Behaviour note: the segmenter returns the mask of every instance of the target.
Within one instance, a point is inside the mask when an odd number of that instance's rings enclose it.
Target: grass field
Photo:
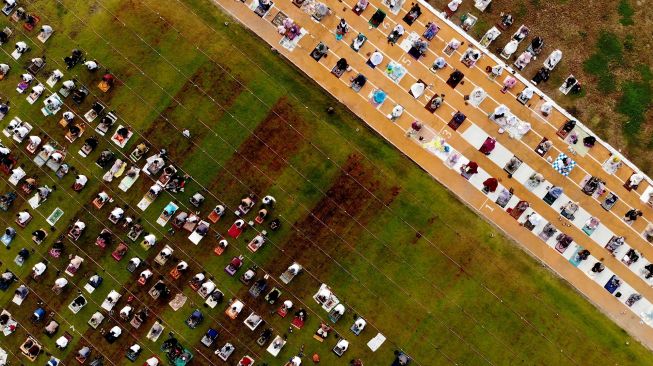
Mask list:
[[[48,65],[38,80],[57,67],[89,87],[91,94],[81,106],[65,103],[82,116],[97,97],[118,113],[121,123],[133,127],[134,136],[122,151],[103,137],[98,149],[86,159],[76,153],[95,125],[73,144],[66,143],[57,117],[43,117],[39,111],[43,99],[31,106],[15,90],[21,64],[12,61],[12,74],[0,83],[0,94],[13,102],[9,117],[18,116],[34,125],[40,133],[68,148],[67,162],[92,180],[80,194],[71,190],[75,171],[59,181],[52,171],[36,168],[23,146],[14,146],[14,154],[30,175],[39,175],[39,183],[58,186],[49,200],[32,213],[36,218],[22,230],[9,250],[0,251],[1,269],[10,268],[33,290],[20,308],[10,302],[16,285],[0,295],[0,302],[21,324],[20,330],[0,342],[14,365],[26,362],[17,349],[28,332],[40,338],[48,351],[72,365],[77,349],[89,344],[106,357],[105,364],[130,364],[124,356],[126,348],[137,341],[145,348],[137,363],[159,350],[165,334],[155,344],[144,337],[156,317],[162,320],[168,330],[195,353],[193,364],[223,363],[198,341],[210,326],[221,331],[217,343],[231,342],[238,348],[227,364],[234,365],[243,354],[253,355],[259,364],[279,365],[302,350],[307,357],[318,352],[324,365],[345,365],[351,358],[361,358],[367,366],[391,364],[394,350],[401,348],[412,356],[416,364],[646,364],[651,354],[565,283],[524,253],[388,144],[249,32],[223,15],[215,5],[205,0],[161,1],[149,0],[37,1],[25,5],[57,30],[45,47],[16,25],[14,40],[29,38],[32,49],[26,58],[47,54]],[[211,228],[211,235],[194,247],[183,230],[174,234],[154,223],[164,206],[173,199],[185,211],[192,210],[187,199],[199,190],[208,198],[201,208],[203,217],[220,201],[233,211],[243,194],[274,195],[278,205],[271,216],[280,218],[283,228],[270,234],[270,242],[254,255],[244,247],[255,231],[246,231],[221,257],[211,254],[218,234],[225,234],[235,217],[231,212]],[[193,177],[182,194],[163,193],[143,214],[135,205],[154,182],[144,174],[126,194],[116,189],[121,178],[100,184],[104,171],[92,163],[106,147],[122,158],[144,139],[156,150],[168,148],[172,162]],[[268,272],[275,279],[296,259],[307,269],[288,286],[282,286],[283,296],[309,312],[306,327],[288,334],[290,320],[273,314],[277,308],[247,294],[248,288],[222,271],[230,259],[240,254],[246,256],[245,267],[258,266],[259,277]],[[137,255],[150,263],[164,242],[174,247],[176,259],[186,260],[192,269],[175,282],[167,274],[178,260],[152,267],[156,277],[163,276],[174,294],[182,290],[190,298],[185,306],[175,313],[164,301],[154,301],[146,292],[151,284],[141,287],[125,268],[127,259]],[[153,314],[138,330],[112,314],[100,328],[107,330],[118,322],[124,329],[123,336],[112,345],[86,323],[112,288],[124,294],[114,310],[122,309],[131,293],[135,310],[148,306]],[[332,335],[322,344],[311,337],[326,314],[311,298],[321,283],[327,283],[350,309],[334,328],[352,344],[342,360],[329,351],[337,341]],[[64,238],[67,254],[78,254],[87,259],[64,293],[58,296],[49,291],[59,269],[64,270],[69,260],[48,257],[47,250],[77,217],[87,222],[86,232],[76,243]],[[185,283],[201,269],[211,274],[227,299],[238,296],[247,306],[236,322],[224,316],[225,302],[214,309],[202,308],[203,301]],[[125,231],[105,219],[115,205],[128,206],[127,211],[160,239],[156,247],[147,252],[127,239]],[[121,79],[115,89],[103,95],[95,85],[102,73],[90,74],[79,66],[66,72],[62,60],[75,46],[82,49]],[[252,332],[241,324],[252,309],[263,316],[275,333],[288,335],[288,343],[276,360],[255,342],[264,327]],[[118,263],[109,255],[115,245],[102,251],[93,241],[104,226],[131,245],[127,257]],[[104,284],[89,298],[89,304],[75,316],[66,307],[94,271],[104,276]],[[40,301],[62,326],[55,338],[44,337],[42,324],[28,320]],[[47,225],[44,220],[56,206],[66,213],[39,247],[30,240],[31,231]],[[39,282],[29,279],[30,267],[47,256],[49,269]],[[14,213],[28,206],[22,196],[8,212],[0,214],[0,225],[13,225]],[[204,312],[205,322],[191,330],[183,322],[197,306]],[[98,211],[89,203],[103,189],[116,200]],[[355,313],[367,319],[368,326],[359,338],[349,331]],[[365,343],[380,331],[389,339],[378,352],[371,353]],[[21,247],[35,249],[27,264],[18,268],[12,261]],[[54,340],[66,330],[74,337],[65,351],[54,349]],[[2,47],[2,62],[10,62],[11,43]],[[0,191],[17,190],[2,176]],[[331,116],[324,112],[329,105],[337,108]],[[191,131],[191,140],[181,136],[183,129]],[[46,363],[44,354],[36,362]]]

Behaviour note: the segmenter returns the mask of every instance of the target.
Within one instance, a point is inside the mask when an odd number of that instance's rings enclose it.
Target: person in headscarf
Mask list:
[[[490,177],[483,182],[483,192],[487,194],[488,193],[495,192],[498,186],[498,181],[496,178]]]
[[[460,169],[461,170],[461,174],[465,179],[469,179],[474,174],[478,173],[478,167],[479,167],[477,163],[473,161],[471,161],[466,164],[462,165]]]
[[[494,149],[496,144],[496,140],[492,137],[488,137],[479,149],[479,151],[486,155],[490,155],[490,154],[493,150]]]
[[[367,7],[369,3],[368,0],[358,0],[358,1],[353,9],[353,10],[355,13],[360,15]]]
[[[546,203],[550,205],[554,203],[562,194],[563,192],[563,188],[558,186],[553,186],[555,187],[550,188],[546,194],[543,199]]]
[[[371,55],[367,62],[367,65],[373,68],[374,68],[383,62],[383,55],[378,51],[374,51]]]
[[[503,89],[502,87],[501,92],[505,94],[508,90],[513,88],[517,83],[517,79],[511,76],[507,76],[504,80],[503,85]]]
[[[643,216],[643,215],[642,211],[633,208],[626,212],[623,219],[627,224],[632,225],[638,218],[639,217]]]
[[[518,219],[530,206],[530,204],[526,201],[523,200],[518,202],[515,206],[516,207],[510,208],[506,211],[512,217],[516,219]]]
[[[388,116],[389,119],[394,122],[395,121],[403,114],[404,108],[400,105],[396,104],[390,114]]]
[[[641,182],[643,181],[645,177],[643,174],[639,173],[633,173],[624,186],[627,190],[636,190]]]
[[[433,64],[431,68],[431,70],[436,71],[444,68],[447,64],[446,60],[442,56],[438,56],[440,57],[437,57]]]
[[[349,27],[347,23],[344,18],[342,18],[336,28],[336,39],[339,40],[343,38],[345,34],[349,31]]]
[[[503,72],[503,68],[504,69],[503,65],[495,65],[489,69],[489,73],[488,77],[493,80],[500,76]]]

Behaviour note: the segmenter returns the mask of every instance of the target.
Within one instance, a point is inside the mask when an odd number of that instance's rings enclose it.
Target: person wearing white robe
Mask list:
[[[140,273],[139,277],[144,279],[146,280],[150,278],[153,274],[153,272],[151,270],[147,269]]]
[[[79,185],[83,186],[88,182],[88,178],[84,175],[81,175],[81,174],[76,177],[75,184],[79,184]]]
[[[632,186],[638,186],[643,180],[645,176],[643,174],[639,173],[636,173],[632,175],[629,180],[629,185]]]
[[[540,108],[541,113],[545,116],[549,116],[553,109],[553,103],[548,101],[544,103],[543,103],[541,107]]]
[[[43,274],[45,271],[47,267],[43,262],[39,262],[33,266],[32,270],[35,276],[39,276]]]
[[[2,75],[6,75],[9,71],[12,68],[9,65],[2,63],[0,65],[0,74]]]
[[[272,206],[276,203],[276,199],[272,196],[270,195],[268,195],[263,198],[262,203],[267,206]]]
[[[147,245],[151,246],[155,245],[156,241],[156,239],[155,235],[151,234],[149,234],[145,236],[143,240]],[[163,250],[162,251],[163,253]]]
[[[283,308],[284,306],[285,310],[288,310],[292,309],[293,305],[293,302],[290,300],[285,300],[283,303]]]
[[[544,63],[545,67],[550,70],[554,69],[561,59],[562,57],[562,52],[559,50],[554,50],[549,56]]]
[[[413,97],[417,99],[422,96],[426,88],[426,85],[422,82],[418,81],[411,86],[410,90],[413,95]]]
[[[63,77],[63,73],[61,71],[57,70],[53,71],[51,76],[53,80],[57,81],[59,80]]]
[[[19,127],[14,130],[14,134],[19,137],[17,138],[23,139],[26,137],[29,132],[29,129],[23,125]]]
[[[184,261],[181,261],[177,264],[176,269],[179,271],[183,271],[187,269],[188,267],[188,263]]]
[[[45,88],[40,84],[35,86],[32,89],[32,93],[36,95],[36,96],[40,96],[43,92]]]
[[[448,9],[452,12],[458,11],[457,10],[458,8],[462,2],[462,0],[451,0],[447,5]]]
[[[132,309],[132,307],[128,305],[126,305],[121,309],[119,313],[121,317],[126,319],[127,318],[130,316]]]
[[[440,57],[437,57],[433,64],[432,69],[435,71],[442,69],[447,65],[446,61],[443,56],[438,56]]]
[[[62,277],[61,277],[54,281],[54,286],[61,289],[62,288],[63,288],[68,284],[68,280],[66,278]]]
[[[517,50],[519,43],[518,41],[513,39],[514,40],[509,41],[504,47],[502,51],[502,55],[506,57],[509,57]]]
[[[62,114],[63,119],[70,123],[73,121],[75,116],[73,112],[69,111],[67,111]]]
[[[64,349],[66,348],[69,342],[69,340],[64,336],[60,336],[62,337],[59,337],[55,343],[56,343],[56,347],[63,350]]]
[[[42,140],[41,139],[39,136],[33,135],[29,137],[30,146],[33,148],[34,148],[40,144]]]
[[[49,157],[55,162],[61,162],[63,159],[63,155],[59,152],[55,152]]]
[[[519,95],[519,99],[523,101],[527,101],[531,99],[532,98],[534,94],[534,90],[532,88],[528,87],[522,91]]]
[[[403,114],[404,110],[404,108],[400,105],[396,105],[388,116],[389,119],[394,122],[395,121]]]
[[[53,33],[53,28],[49,25],[43,25],[41,28],[40,33],[41,31],[42,36],[47,36]]]
[[[29,48],[27,44],[25,42],[21,41],[20,41],[16,43],[15,48],[17,52],[22,54],[22,53],[26,52]]]
[[[383,59],[383,55],[380,52],[376,51],[370,56],[369,61],[374,67],[375,67],[382,63]]]
[[[26,223],[31,217],[31,216],[28,212],[24,211],[20,212],[19,212],[17,216],[18,220],[19,223],[22,224]]]
[[[108,332],[111,334],[116,338],[120,336],[122,332],[121,328],[119,326],[115,326]]]
[[[67,80],[62,83],[64,89],[65,88],[67,90],[72,90],[75,86],[75,85],[74,81],[70,80]]]
[[[21,74],[21,79],[26,83],[30,83],[34,78],[31,74],[27,73],[23,74]]]
[[[158,196],[161,191],[162,191],[162,187],[160,185],[156,184],[152,186],[151,186],[149,190],[149,194],[150,193],[155,196]]]
[[[115,207],[111,212],[110,215],[115,219],[119,219],[123,216],[124,212],[124,210],[123,209],[119,207]]]
[[[90,60],[88,62],[87,60],[84,64],[87,68],[90,71],[94,71],[98,69],[99,67],[96,61]]]
[[[529,215],[528,216],[527,220],[532,226],[536,226],[541,222],[542,218],[540,215],[534,212]]]

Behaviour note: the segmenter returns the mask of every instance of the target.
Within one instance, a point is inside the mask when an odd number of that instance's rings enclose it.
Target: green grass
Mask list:
[[[653,94],[651,82],[653,79],[653,74],[648,66],[644,65],[640,65],[638,69],[640,74],[640,80],[636,81],[625,81],[622,86],[622,95],[617,104],[617,111],[626,117],[627,121],[624,127],[624,133],[631,141],[636,141],[642,125],[645,121],[647,111],[653,103]]]
[[[620,20],[619,21],[622,25],[627,26],[634,25],[634,19],[635,11],[631,5],[629,0],[620,0],[617,9],[620,16]]]
[[[206,312],[206,321],[193,331],[182,322],[202,300],[181,280],[170,284],[189,296],[189,303],[176,313],[164,302],[154,302],[125,269],[125,262],[117,262],[92,243],[114,204],[97,211],[88,204],[101,188],[115,195],[118,203],[134,207],[152,182],[142,176],[130,191],[118,196],[117,179],[104,186],[98,181],[105,172],[94,164],[98,150],[85,160],[75,154],[83,141],[69,145],[69,163],[94,180],[79,194],[70,191],[74,173],[59,181],[49,170],[40,172],[18,146],[14,149],[29,173],[41,175],[41,181],[60,188],[36,213],[35,218],[11,249],[0,252],[1,263],[26,279],[38,257],[37,253],[20,269],[11,262],[21,246],[32,247],[28,233],[44,225],[44,218],[57,206],[66,212],[46,241],[34,249],[43,255],[74,217],[84,216],[89,228],[79,242],[81,254],[89,258],[73,281],[81,287],[93,270],[105,274],[105,284],[88,299],[99,303],[112,288],[127,287],[154,309],[176,335],[192,348],[197,347],[217,364],[217,358],[198,342],[209,326],[222,330],[218,343],[236,342],[236,358],[253,351],[261,356],[257,362],[275,365],[297,353],[302,344],[306,355],[318,352],[326,365],[345,365],[350,358],[360,357],[369,365],[390,364],[395,346],[407,350],[421,365],[446,364],[450,358],[461,364],[484,364],[486,359],[496,364],[570,364],[566,354],[578,363],[645,364],[651,354],[562,281],[525,254],[341,106],[330,116],[323,111],[337,102],[285,61],[269,51],[269,47],[208,2],[198,0],[185,1],[201,18],[192,17],[177,2],[103,0],[98,4],[79,1],[56,2],[41,0],[29,4],[58,32],[46,45],[50,71],[72,47],[80,46],[126,82],[100,98],[116,109],[123,122],[152,138],[157,147],[169,146],[173,161],[194,177],[182,194],[160,197],[144,212],[130,210],[128,214],[140,216],[145,228],[176,248],[175,255],[213,274],[227,298],[237,296],[259,311],[277,333],[285,333],[290,321],[268,313],[276,309],[248,296],[246,287],[222,271],[233,255],[246,254],[246,267],[255,264],[276,276],[295,258],[300,258],[309,271],[295,279],[283,293],[311,311],[305,329],[293,332],[277,360],[253,343],[260,333],[243,328],[242,321],[249,311],[234,322],[222,315],[226,304]],[[185,232],[170,233],[153,222],[170,199],[186,209],[188,199],[201,185],[211,187],[201,211],[205,216],[218,198],[232,207],[250,189],[259,195],[272,193],[279,205],[274,214],[284,219],[282,229],[269,235],[272,243],[253,255],[243,247],[252,234],[231,241],[229,251],[221,257],[208,254],[217,240],[206,237],[198,247],[188,243]],[[56,271],[50,269],[42,283],[29,283],[61,323],[70,322],[75,329],[73,342],[65,352],[53,349],[54,339],[41,337],[49,350],[70,362],[72,353],[88,341],[119,364],[128,364],[123,351],[133,341],[124,336],[119,344],[110,345],[85,323],[98,306],[92,302],[76,317],[65,308],[76,294],[74,288],[57,297],[49,292]],[[336,329],[352,343],[344,359],[337,359],[330,351],[336,340],[332,337],[322,345],[311,338],[325,312],[310,299],[321,282],[328,283],[351,308]],[[269,139],[287,162],[277,165],[270,152],[258,155],[243,148],[256,145],[249,131],[265,132],[273,106],[280,106],[305,136],[281,141]],[[0,83],[0,94],[12,100],[11,116],[19,115],[61,142],[64,134],[55,117],[45,118],[14,91],[19,73],[17,63],[8,79]],[[21,308],[9,303],[12,292],[0,293],[0,300],[25,326],[1,345],[15,352],[27,331],[41,336],[42,325],[28,322],[38,296],[31,296]],[[386,209],[364,189],[347,181],[339,167],[355,168],[363,185],[390,206]],[[154,344],[143,338],[153,319],[138,330],[133,330],[146,349],[137,364],[157,350],[165,336]],[[364,316],[371,326],[358,338],[348,331],[354,313]],[[79,68],[64,72],[87,84],[95,94],[98,75],[90,75]],[[364,344],[376,334],[375,326],[389,338],[380,350],[372,354]],[[162,119],[161,112],[176,125],[192,130],[194,147]],[[331,203],[326,194],[338,193],[340,202],[361,225],[337,208],[323,212]],[[0,214],[0,224],[11,225],[13,214],[27,204],[20,199],[9,212]],[[219,108],[187,82],[192,75],[223,108]],[[132,244],[128,256],[152,257],[160,247],[146,251]],[[211,228],[224,234],[235,218],[230,214]],[[169,60],[172,66],[134,36],[133,30]],[[315,214],[329,223],[329,228],[307,224]],[[201,55],[185,39],[194,39],[210,57]],[[64,267],[69,260],[49,258],[52,267]],[[151,9],[174,24],[179,33],[155,16]],[[78,110],[84,114],[94,99],[92,95]],[[124,241],[126,233],[116,226],[108,225]],[[440,253],[440,249],[464,267],[464,271]],[[172,262],[156,272],[167,277]],[[123,151],[129,153],[139,139],[135,137]],[[116,27],[114,12],[128,27]],[[618,49],[610,46],[606,57],[614,58]],[[196,352],[196,365],[209,363]],[[99,149],[116,147],[103,139]],[[0,179],[0,191],[13,190]],[[344,186],[347,192],[329,191]],[[125,57],[144,71],[142,75]],[[68,242],[69,254],[77,249]],[[12,358],[14,365],[24,361]]]
[[[595,53],[582,64],[585,71],[593,75],[597,78],[597,85],[600,91],[606,93],[611,93],[617,91],[617,85],[613,71],[614,66],[622,61],[623,53],[623,45],[615,34],[610,32],[603,32],[600,36],[595,47],[596,49]]]

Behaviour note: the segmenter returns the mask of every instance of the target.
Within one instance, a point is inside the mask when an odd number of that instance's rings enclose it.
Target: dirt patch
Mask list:
[[[307,123],[295,112],[294,108],[286,98],[281,98],[272,108],[266,117],[240,146],[235,154],[225,165],[232,173],[223,170],[217,177],[209,188],[213,192],[219,197],[226,197],[233,196],[234,192],[240,194],[253,193],[257,195],[264,195],[272,184],[282,173],[288,165],[287,161],[305,145],[306,140],[296,132],[300,131],[305,135],[310,132]],[[250,192],[244,192],[241,182],[246,185]],[[237,179],[233,177],[231,173],[236,174]]]
[[[242,84],[230,76],[231,71],[225,66],[218,67],[210,61],[200,67],[186,82],[178,91],[170,103],[152,123],[144,135],[148,140],[167,148],[171,157],[180,164],[185,156],[190,156],[194,148],[193,141],[199,144],[198,140],[207,135],[208,127],[202,124],[217,120],[223,115],[223,110],[217,107],[216,103],[228,109],[243,89]],[[184,138],[180,133],[185,129],[189,129],[193,140]],[[209,99],[199,88],[214,98],[215,102]]]
[[[344,166],[341,174],[336,178],[323,199],[318,202],[310,213],[302,220],[294,224],[295,231],[282,247],[287,256],[279,256],[270,263],[269,268],[281,268],[285,269],[288,264],[288,257],[293,258],[316,273],[325,273],[336,268],[330,260],[325,260],[325,252],[332,257],[342,257],[344,253],[349,253],[356,244],[356,239],[362,232],[364,227],[376,217],[383,209],[383,205],[391,203],[400,188],[388,186],[376,173],[373,167],[366,164],[363,158],[358,155],[351,155]],[[379,197],[382,202],[371,196],[370,192]],[[301,286],[312,290],[312,286]],[[354,219],[361,224],[356,223]]]

